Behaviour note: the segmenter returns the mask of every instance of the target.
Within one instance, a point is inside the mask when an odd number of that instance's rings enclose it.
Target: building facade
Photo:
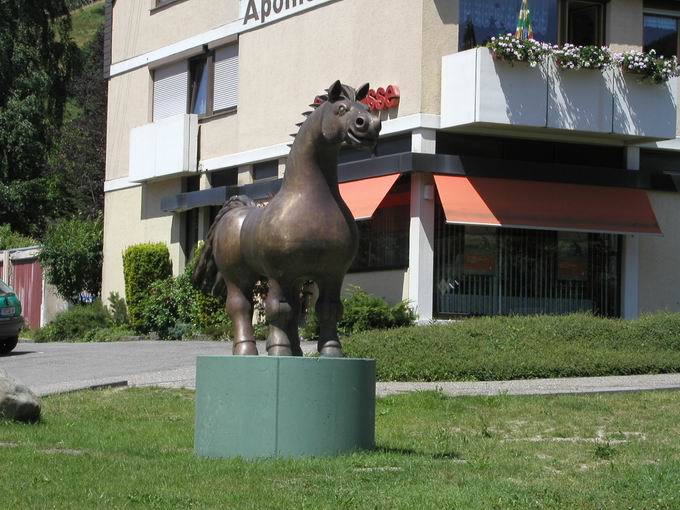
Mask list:
[[[591,312],[608,316],[633,318],[643,311],[680,310],[680,194],[680,142],[677,138],[677,81],[654,85],[618,71],[562,71],[551,62],[534,68],[495,61],[486,49],[476,48],[493,35],[515,31],[520,0],[107,0],[109,94],[105,204],[103,293],[124,292],[122,252],[129,245],[154,240],[169,244],[175,272],[180,272],[225,199],[240,193],[264,202],[277,191],[284,173],[290,138],[309,103],[336,79],[355,86],[371,82],[371,105],[384,120],[380,142],[373,152],[342,149],[339,172],[341,191],[357,219],[361,236],[359,252],[346,281],[394,302],[408,298],[424,320],[468,315]],[[530,0],[535,37],[546,42],[607,45],[615,51],[654,49],[667,56],[677,54],[680,2],[631,0],[590,1]]]

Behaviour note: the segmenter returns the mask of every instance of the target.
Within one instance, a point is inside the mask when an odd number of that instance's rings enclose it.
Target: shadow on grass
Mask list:
[[[429,457],[436,460],[462,460],[463,458],[458,452],[445,452],[437,453],[419,452],[411,449],[401,448],[393,448],[385,446],[376,446],[375,452],[380,453],[393,454],[407,456],[412,456]]]

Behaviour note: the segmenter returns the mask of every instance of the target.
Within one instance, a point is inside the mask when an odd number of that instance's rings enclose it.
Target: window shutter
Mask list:
[[[153,120],[156,121],[167,117],[187,113],[188,91],[188,61],[181,61],[155,70],[154,77]]]
[[[238,103],[238,45],[234,44],[215,50],[214,77],[214,94],[213,111],[217,111],[229,108],[236,107]]]

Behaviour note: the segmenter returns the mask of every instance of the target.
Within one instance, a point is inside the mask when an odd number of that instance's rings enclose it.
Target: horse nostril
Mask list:
[[[359,117],[356,119],[356,123],[357,127],[363,127],[365,123],[365,120],[361,117]]]

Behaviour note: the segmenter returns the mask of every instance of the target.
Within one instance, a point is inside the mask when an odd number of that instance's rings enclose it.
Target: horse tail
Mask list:
[[[251,199],[244,195],[239,195],[228,199],[218,213],[209,230],[197,264],[192,275],[192,282],[195,288],[212,295],[220,297],[226,296],[226,284],[221,276],[213,255],[214,248],[213,244],[218,225],[223,217],[230,211],[236,209],[244,207],[255,207],[256,203]]]

